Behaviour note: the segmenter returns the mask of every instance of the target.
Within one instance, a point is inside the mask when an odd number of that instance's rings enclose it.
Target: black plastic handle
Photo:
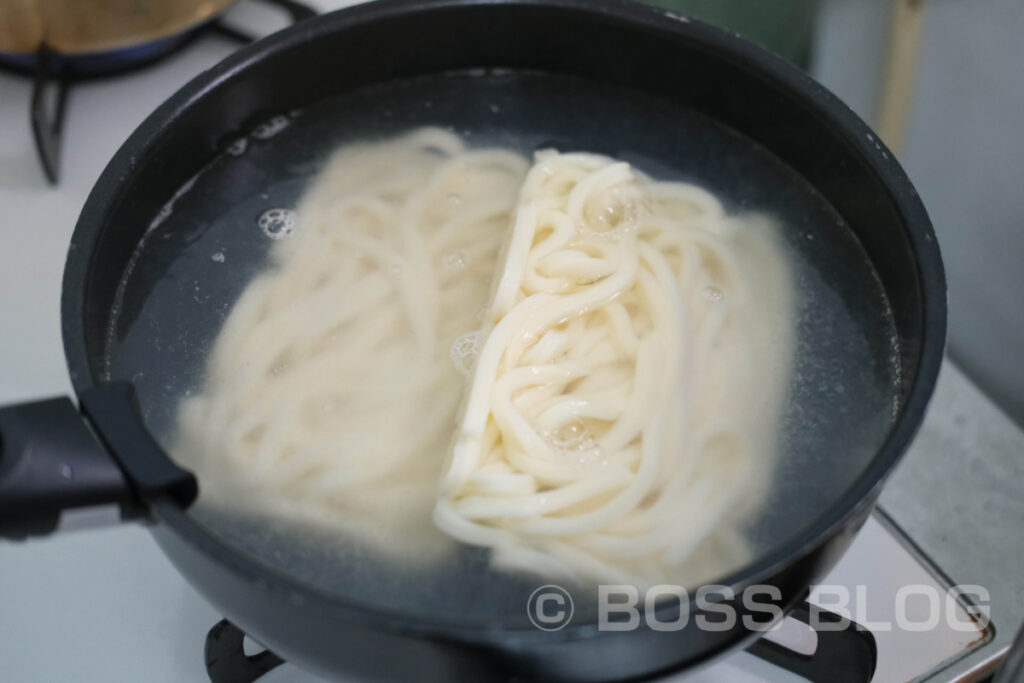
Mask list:
[[[747,652],[798,675],[814,683],[869,683],[873,676],[877,661],[877,649],[874,637],[868,630],[852,621],[804,601],[786,615],[812,627],[810,617],[813,612],[819,624],[839,624],[846,620],[846,627],[839,629],[815,629],[817,636],[817,646],[813,654],[807,655],[796,652],[776,643],[762,638],[747,648]]]
[[[146,502],[167,495],[185,507],[194,501],[198,493],[197,482],[192,474],[176,466],[153,439],[142,422],[133,388],[127,382],[104,384],[81,395],[83,416],[69,398],[63,397],[0,408],[0,537],[18,539],[50,533],[56,529],[65,511],[108,505],[118,506],[122,520],[142,517],[146,511]]]
[[[64,510],[110,504],[124,506],[132,502],[132,494],[121,471],[85,423],[70,399],[65,397],[0,408],[0,536],[16,538],[49,533],[55,529]]]

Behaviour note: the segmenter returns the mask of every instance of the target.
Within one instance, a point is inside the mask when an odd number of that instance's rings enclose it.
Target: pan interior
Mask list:
[[[898,402],[899,364],[892,312],[878,277],[848,224],[809,182],[752,141],[698,113],[645,95],[573,77],[535,72],[479,70],[390,82],[325,100],[302,111],[283,111],[251,130],[224,134],[224,148],[162,207],[153,206],[153,221],[123,278],[107,338],[104,377],[134,382],[147,424],[165,447],[172,448],[178,403],[202,389],[208,352],[233,304],[253,277],[264,268],[273,242],[261,228],[259,219],[273,209],[291,210],[330,150],[343,143],[382,137],[427,124],[461,133],[470,146],[502,146],[528,154],[542,147],[602,153],[629,162],[656,177],[694,182],[716,193],[731,211],[761,211],[778,220],[795,285],[794,349],[770,494],[747,531],[756,554],[771,552],[811,523],[853,483],[875,455],[893,422]],[[523,623],[527,597],[543,580],[489,571],[486,552],[464,547],[427,571],[383,558],[373,550],[337,534],[269,516],[225,510],[202,500],[189,512],[195,520],[235,549],[316,589],[377,608],[462,621],[501,624]],[[596,601],[577,599],[576,621],[594,618]]]

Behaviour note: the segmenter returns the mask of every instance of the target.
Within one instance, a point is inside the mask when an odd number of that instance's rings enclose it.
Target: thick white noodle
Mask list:
[[[176,455],[198,472],[204,499],[212,503],[296,515],[353,531],[393,552],[416,557],[428,552],[444,537],[429,522],[436,486],[465,382],[448,357],[457,336],[479,324],[498,255],[528,163],[522,156],[500,149],[467,150],[457,135],[428,127],[382,142],[346,146],[333,154],[300,201],[294,233],[273,246],[270,268],[248,286],[226,321],[212,349],[203,392],[181,404]]]
[[[445,536],[492,549],[496,566],[588,581],[648,583],[701,581],[745,561],[742,524],[762,501],[774,455],[779,409],[791,351],[788,272],[767,219],[727,215],[715,196],[691,184],[652,181],[628,165],[595,154],[540,152],[532,169],[520,155],[497,149],[469,150],[455,134],[427,127],[389,140],[348,146],[334,153],[300,201],[294,234],[273,245],[270,268],[247,286],[212,347],[204,389],[181,405],[175,455],[198,473],[205,501],[301,517],[352,533],[406,560],[437,557]]]
[[[704,580],[744,562],[746,549],[739,526],[763,496],[777,436],[778,411],[789,363],[790,289],[783,257],[771,240],[772,227],[765,219],[728,217],[715,196],[690,184],[652,181],[626,164],[595,155],[541,152],[525,180],[495,280],[490,310],[479,336],[482,340],[433,518],[442,530],[467,543],[491,547],[498,566],[535,569],[588,581],[643,584]]]

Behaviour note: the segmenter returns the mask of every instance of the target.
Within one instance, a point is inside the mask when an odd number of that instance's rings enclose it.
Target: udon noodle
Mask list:
[[[211,351],[203,393],[182,403],[175,455],[197,471],[206,502],[291,514],[342,527],[411,556],[428,552],[437,541],[427,532],[438,476],[462,392],[464,377],[452,368],[448,353],[456,336],[478,325],[497,257],[528,163],[519,155],[499,149],[467,150],[457,136],[438,129],[421,129],[389,141],[346,146],[334,153],[301,200],[293,233],[273,246],[268,270],[250,283],[228,317]],[[393,533],[379,533],[386,527],[404,537],[398,544]]]
[[[783,361],[780,324],[786,324],[784,270],[761,221],[730,219],[712,194],[690,184],[652,181],[626,164],[596,155],[542,152],[526,178],[494,291],[479,356],[458,425],[453,454],[444,476],[434,521],[446,532],[467,543],[491,546],[499,563],[604,582],[649,583],[667,579],[694,580],[742,561],[746,547],[737,531],[741,508],[748,509],[771,458]]]
[[[213,346],[204,391],[181,406],[178,455],[198,471],[205,497],[259,490],[285,509],[373,537],[377,528],[402,529],[409,540],[427,538],[426,519],[458,541],[491,549],[495,565],[594,582],[698,581],[743,562],[746,550],[740,529],[761,500],[772,460],[789,346],[789,284],[770,221],[754,216],[730,216],[712,194],[692,184],[654,181],[627,164],[594,154],[539,152],[531,169],[520,155],[497,149],[468,150],[455,135],[425,128],[391,140],[347,147],[334,154],[300,203],[295,234],[272,249],[272,266],[247,287]]]

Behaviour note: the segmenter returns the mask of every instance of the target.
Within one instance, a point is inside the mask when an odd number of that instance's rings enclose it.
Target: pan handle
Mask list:
[[[81,414],[68,397],[61,397],[0,408],[0,538],[21,539],[31,536],[48,534],[56,530],[65,513],[112,506],[119,511],[121,521],[146,516],[146,502],[167,495],[185,507],[194,501],[199,491],[195,477],[172,462],[144,427],[131,383],[117,382],[102,385],[81,393]]]

